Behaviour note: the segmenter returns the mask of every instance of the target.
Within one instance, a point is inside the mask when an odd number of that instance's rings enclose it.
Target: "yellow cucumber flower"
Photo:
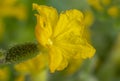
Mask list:
[[[49,66],[50,70],[52,73],[56,71],[57,70],[62,70],[66,68],[72,61],[73,59],[77,59],[78,61],[82,59],[84,60],[84,59],[93,57],[94,53],[95,53],[95,49],[89,44],[89,40],[87,40],[87,29],[84,25],[83,20],[84,22],[84,17],[82,13],[78,10],[74,9],[72,10],[68,10],[65,12],[60,13],[60,16],[57,12],[55,8],[42,5],[33,4],[33,9],[38,11],[38,14],[35,14],[37,18],[37,23],[35,31],[36,37],[40,45],[42,45],[47,50],[49,59]],[[81,63],[80,61],[80,63],[79,66]],[[74,67],[73,65],[72,67]]]
[[[2,67],[4,68],[0,68],[0,81],[8,81],[10,77],[9,76],[10,72],[9,74],[9,68],[7,67]]]
[[[120,11],[118,7],[116,6],[111,6],[108,10],[107,12],[109,13],[107,14],[114,18],[118,17],[119,15],[119,11]]]
[[[27,12],[27,7],[18,0],[0,0],[0,18],[9,17],[10,16],[15,17],[20,20],[26,20],[27,18],[27,14],[28,10]],[[20,3],[19,4],[19,5],[16,4]]]

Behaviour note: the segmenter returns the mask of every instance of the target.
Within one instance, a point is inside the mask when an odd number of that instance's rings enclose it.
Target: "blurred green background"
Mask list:
[[[49,71],[47,71],[47,75],[45,72],[40,71],[40,73],[34,73],[36,74],[32,75],[29,73],[22,73],[18,71],[13,67],[15,66],[11,64],[3,65],[5,64],[0,64],[0,81],[44,81],[45,79],[48,81],[120,81],[120,0],[0,0],[0,49],[7,49],[12,45],[27,42],[32,42],[36,41],[34,30],[36,23],[36,18],[34,15],[36,12],[32,10],[32,3],[36,3],[40,5],[46,5],[55,7],[59,12],[64,11],[70,9],[78,9],[82,11],[86,16],[86,20],[87,26],[89,26],[91,31],[92,39],[92,43],[95,48],[96,48],[96,52],[95,56],[91,59],[86,59],[88,60],[84,61],[80,69],[76,72],[72,74],[66,75],[65,76],[64,71],[54,73],[54,74],[49,73]],[[34,67],[33,71],[37,72],[39,70],[38,69]],[[33,64],[28,68],[32,68],[34,64]],[[36,67],[44,65],[40,64]],[[20,67],[21,68],[24,66]]]

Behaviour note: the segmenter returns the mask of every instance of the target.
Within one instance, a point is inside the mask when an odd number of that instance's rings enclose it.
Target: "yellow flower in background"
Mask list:
[[[9,72],[8,67],[2,67],[4,68],[0,68],[0,81],[8,81],[9,79]]]
[[[87,40],[86,35],[87,28],[84,25],[84,17],[82,13],[78,10],[74,9],[72,10],[68,10],[65,12],[60,13],[60,15],[58,15],[57,10],[52,7],[50,7],[42,5],[33,4],[33,9],[37,10],[39,14],[36,14],[37,19],[37,23],[35,31],[36,36],[39,43],[41,45],[47,50],[49,58],[49,66],[50,70],[52,73],[56,71],[57,70],[61,70],[65,69],[68,65],[74,61],[75,61],[74,59],[75,57],[76,61],[80,61],[79,64],[80,65],[81,65],[81,61],[79,60],[82,60],[93,57],[94,53],[95,53],[95,49],[89,44],[89,40]],[[75,65],[71,66],[74,67],[74,66]]]
[[[1,0],[0,1],[2,4],[7,6],[8,5],[15,5],[13,4],[17,1],[15,0],[3,0],[5,1]]]
[[[27,10],[25,5],[21,4],[22,3],[17,0],[0,0],[0,18],[7,17],[5,16],[10,16],[15,17],[21,20],[25,20],[27,17]],[[16,3],[19,3],[17,6]]]
[[[112,0],[101,0],[101,3],[105,6],[110,5],[111,1]]]
[[[20,75],[16,77],[15,80],[16,81],[25,81],[25,76],[24,75]]]
[[[93,24],[94,22],[94,17],[93,13],[89,10],[86,10],[84,13],[84,22],[83,20],[84,24],[84,25],[86,29],[85,30],[87,31],[84,31],[84,35],[89,42],[91,41],[91,33],[89,29]]]
[[[110,5],[111,1],[112,0],[87,0],[88,4],[94,8],[95,10],[102,11],[106,8],[104,7]]]
[[[32,59],[25,61],[21,63],[15,65],[15,70],[23,74],[27,74],[27,73],[32,75],[36,75],[40,73],[44,68],[45,70],[45,68],[47,64],[46,60],[47,62],[47,58],[46,54],[38,54],[37,56]]]
[[[46,62],[48,62],[48,58],[46,54],[38,54],[37,56],[32,59],[25,61],[21,63],[17,64],[14,66],[15,70],[19,73],[19,75],[16,79],[16,81],[26,81],[24,80],[26,75],[30,75],[32,81],[46,81],[46,78],[47,74],[46,76],[47,71],[46,67],[48,63]]]
[[[113,17],[114,17],[114,18],[119,16],[120,12],[119,13],[120,9],[116,6],[111,6],[108,10],[108,14]]]
[[[88,0],[88,4],[95,10],[99,13],[100,10],[100,13],[103,17],[107,15],[106,14],[110,16],[111,17],[115,18],[119,17],[120,11],[119,4],[115,4],[120,2],[116,0],[111,1],[113,0]]]
[[[95,9],[99,11],[103,11],[104,8],[103,7],[100,3],[100,0],[87,0],[89,5],[93,7]]]
[[[89,10],[88,10],[84,12],[85,17],[84,22],[87,27],[90,27],[94,22],[94,17],[93,13]]]

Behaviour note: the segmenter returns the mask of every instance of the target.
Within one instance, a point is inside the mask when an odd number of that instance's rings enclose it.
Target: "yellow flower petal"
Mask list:
[[[46,45],[49,45],[49,41],[48,41],[52,33],[52,28],[53,30],[54,24],[55,26],[58,19],[58,14],[56,10],[57,9],[55,9],[51,7],[44,6],[42,5],[40,6],[36,4],[33,4],[33,9],[37,10],[39,14],[36,14],[37,18],[36,32],[36,36],[39,41],[40,44],[46,47]]]
[[[81,46],[79,51],[78,54],[77,54],[73,57],[77,59],[80,58],[84,59],[88,58],[92,58],[94,55],[96,50],[88,43],[87,42],[82,45]]]
[[[58,14],[55,8],[42,5],[38,5],[34,3],[33,5],[33,9],[38,11],[39,15],[45,18],[46,19],[45,23],[49,22],[52,27],[55,25],[58,19]]]
[[[54,37],[57,37],[59,35],[63,34],[63,33],[68,32],[68,30],[71,31],[71,29],[73,30],[73,28],[77,30],[76,28],[79,26],[75,26],[81,24],[82,19],[83,20],[83,15],[82,12],[81,12],[75,9],[74,10],[69,10],[64,13],[61,13],[58,21],[56,27],[53,29],[54,31],[53,33],[54,33],[53,35],[54,35]],[[77,23],[77,24],[74,24],[74,23]],[[71,27],[73,27],[71,28]]]
[[[50,25],[48,24],[50,23],[46,23],[46,26],[48,27],[44,27],[44,22],[45,22],[44,18],[39,16],[38,14],[37,17],[37,21],[41,21],[39,22],[37,22],[36,29],[35,28],[36,33],[35,33],[38,40],[40,44],[46,47],[48,44],[49,46],[49,41],[48,41],[50,37],[52,34],[52,30]]]
[[[51,47],[49,51],[50,51],[49,54],[49,64],[50,70],[52,73],[55,72],[56,68],[57,69],[61,62],[63,58],[62,59],[62,55],[61,52],[62,54],[61,50],[58,49],[60,48],[55,47]]]
[[[67,75],[68,74],[69,75],[74,73],[79,70],[81,65],[82,65],[83,59],[81,58],[76,58],[78,59],[72,58],[70,61],[69,65],[66,69],[65,71]],[[73,68],[73,66],[74,66],[74,67]]]
[[[68,61],[67,58],[66,60],[64,56],[63,59],[60,64],[58,68],[57,69],[58,71],[62,70],[68,66]]]

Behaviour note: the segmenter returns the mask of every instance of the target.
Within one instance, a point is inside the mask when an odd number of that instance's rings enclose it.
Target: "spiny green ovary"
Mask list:
[[[5,58],[6,62],[14,63],[17,63],[28,59],[33,57],[38,54],[39,51],[38,48],[37,44],[33,43],[24,43],[26,44],[16,45],[7,50],[6,56],[6,60]]]

